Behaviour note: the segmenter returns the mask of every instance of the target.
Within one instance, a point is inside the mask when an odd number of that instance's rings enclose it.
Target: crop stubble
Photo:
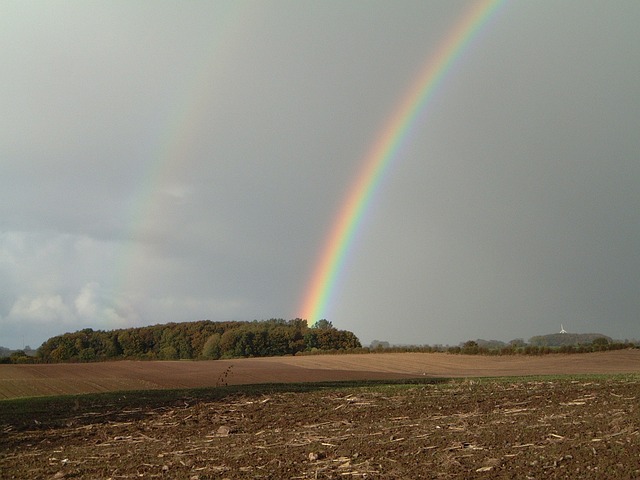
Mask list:
[[[28,425],[3,420],[0,447],[0,478],[163,478],[210,479],[419,478],[640,478],[640,375],[631,374],[611,376],[582,376],[481,380],[470,378],[420,385],[377,385],[343,388],[319,388],[297,393],[257,388],[253,393],[235,394],[214,401],[186,396],[169,401],[126,407],[104,404],[84,404],[84,396],[60,418],[43,412]],[[594,358],[611,360],[611,355],[584,355],[583,364]],[[338,363],[352,360],[335,358]],[[233,378],[232,368],[226,377]]]

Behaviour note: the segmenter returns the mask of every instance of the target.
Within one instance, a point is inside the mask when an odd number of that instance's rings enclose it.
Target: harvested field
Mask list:
[[[438,354],[385,354],[293,357],[202,362],[123,362],[57,365],[0,365],[0,432],[0,479],[101,479],[164,478],[198,480],[211,479],[334,479],[357,478],[396,479],[482,478],[573,479],[640,479],[640,350],[533,357],[490,357]],[[83,395],[51,397],[62,393]]]
[[[210,361],[142,362],[128,361],[82,364],[15,365],[0,365],[0,399],[5,399],[29,396],[75,394],[113,391],[207,387],[213,386],[268,383],[317,382],[323,381],[395,379],[423,377],[446,377],[450,378],[469,377],[545,375],[629,373],[640,373],[640,349],[582,354],[530,356],[474,356],[439,353],[403,353],[282,357]]]
[[[127,479],[131,478],[214,479],[334,479],[357,478],[388,479],[490,478],[555,479],[640,479],[640,374],[609,376],[575,376],[558,378],[433,380],[413,385],[362,383],[350,386],[310,384],[289,389],[286,384],[259,387],[241,386],[169,393],[162,391],[5,401],[0,414],[0,479]]]

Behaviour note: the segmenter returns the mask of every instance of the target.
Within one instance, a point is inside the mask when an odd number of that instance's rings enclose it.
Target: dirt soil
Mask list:
[[[303,391],[256,389],[239,393],[228,386],[230,394],[217,400],[184,396],[170,402],[157,400],[127,404],[123,397],[111,404],[94,400],[106,396],[76,397],[74,404],[60,402],[57,407],[49,407],[25,423],[0,414],[0,479],[120,479],[131,478],[214,479],[339,479],[357,478],[390,479],[483,478],[554,479],[558,478],[619,479],[640,478],[640,375],[608,376],[479,380],[463,379],[408,385],[367,384],[344,388],[319,386]]]
[[[0,479],[109,479],[132,478],[218,479],[413,478],[640,478],[640,349],[577,355],[493,357],[438,354],[396,354],[293,357],[202,362],[120,362],[66,365],[0,365],[0,399],[45,394],[23,412],[20,401],[0,401]],[[108,392],[103,394],[49,399],[46,395],[91,393]],[[518,382],[512,379],[474,380],[477,376],[520,376]],[[358,385],[302,383],[328,381],[359,381]],[[212,387],[207,390],[171,392],[162,389]],[[394,380],[403,384],[376,383],[375,379]],[[234,386],[272,382],[271,386]],[[552,374],[558,377],[529,377]],[[625,375],[593,376],[612,373]]]
[[[28,396],[72,394],[113,391],[203,387],[263,383],[314,382],[340,380],[364,380],[430,377],[464,378],[486,376],[515,376],[552,374],[613,373],[640,373],[640,349],[630,349],[617,351],[584,354],[529,356],[522,355],[508,356],[456,355],[442,353],[395,353],[352,355],[334,355],[256,358],[210,361],[125,361],[83,364],[15,365],[0,364],[0,400]]]

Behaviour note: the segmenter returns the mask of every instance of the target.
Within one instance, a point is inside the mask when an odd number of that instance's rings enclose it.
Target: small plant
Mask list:
[[[233,364],[231,364],[221,373],[216,382],[216,387],[224,386],[228,386],[227,379],[227,378],[231,372],[232,368],[233,368]]]

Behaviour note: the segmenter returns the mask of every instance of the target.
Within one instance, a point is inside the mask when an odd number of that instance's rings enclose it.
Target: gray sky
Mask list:
[[[176,321],[296,318],[331,225],[366,155],[417,74],[472,2],[463,1],[369,2],[236,1],[232,2],[31,2],[3,0],[0,12],[0,346],[35,348],[52,335],[83,328],[108,329]],[[376,338],[396,343],[454,343],[475,338],[507,340],[559,331],[560,323],[571,332],[600,332],[616,338],[640,338],[640,94],[640,2],[630,1],[507,1],[468,46],[415,127],[414,134],[384,180],[353,248],[326,316],[337,327],[353,331],[365,344]]]

